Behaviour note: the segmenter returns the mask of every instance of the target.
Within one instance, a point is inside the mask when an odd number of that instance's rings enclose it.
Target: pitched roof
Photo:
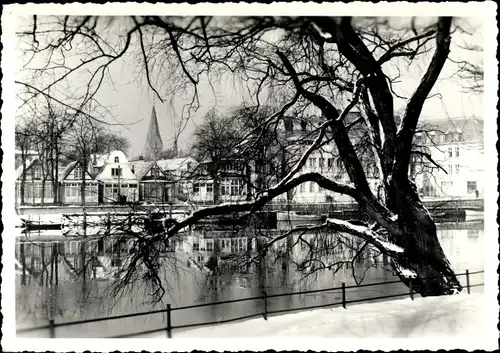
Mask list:
[[[194,158],[190,157],[184,157],[180,158],[166,159],[157,161],[158,166],[164,171],[167,170],[177,170],[188,163],[196,163],[196,159],[195,161]]]
[[[458,118],[428,119],[421,122],[420,126],[430,130],[435,130],[439,132],[447,134],[450,133],[462,133],[462,142],[483,142],[484,135],[484,120],[480,117],[460,117]]]
[[[59,180],[61,180],[61,181],[67,178],[67,177],[71,172],[74,168],[78,162],[79,161],[72,161],[74,162],[70,162],[61,172],[59,176]]]
[[[131,166],[131,169],[135,175],[138,180],[140,180],[144,177],[154,164],[155,163],[154,161],[150,162],[141,161],[137,162],[133,162],[129,162]]]
[[[28,170],[37,159],[38,161],[38,157],[34,157],[36,158],[28,158],[26,161],[26,170]],[[19,179],[22,175],[23,171],[23,167],[21,164],[16,170],[16,179]]]

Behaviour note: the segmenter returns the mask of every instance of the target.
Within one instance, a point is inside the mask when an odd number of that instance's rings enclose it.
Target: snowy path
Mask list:
[[[267,321],[261,318],[234,323],[217,325],[188,330],[173,330],[173,338],[274,338],[278,337],[305,338],[345,338],[349,339],[416,338],[432,339],[422,341],[423,346],[432,341],[436,341],[436,348],[452,347],[455,343],[459,347],[470,347],[483,347],[486,333],[484,294],[461,294],[454,296],[408,299],[374,303],[367,303],[348,306],[346,310],[341,307],[313,310],[277,316],[270,316]],[[452,341],[451,346],[438,343],[438,342]],[[491,308],[492,314],[499,311]],[[166,337],[163,333],[155,337]]]

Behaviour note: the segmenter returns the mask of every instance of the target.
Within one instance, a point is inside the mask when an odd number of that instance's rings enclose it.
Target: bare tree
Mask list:
[[[235,154],[234,150],[237,142],[236,135],[236,126],[233,121],[227,116],[219,114],[214,108],[205,115],[204,121],[196,130],[194,134],[195,140],[193,144],[192,149],[196,157],[201,163],[191,177],[191,179],[207,176],[213,181],[213,203],[216,204],[220,202],[220,179],[228,175],[224,171],[224,167],[230,162],[234,160]]]
[[[66,137],[68,142],[69,152],[81,165],[82,171],[82,180],[80,193],[81,195],[81,203],[83,207],[85,205],[86,197],[87,174],[91,160],[92,154],[97,152],[99,138],[102,131],[102,128],[95,122],[90,119],[86,116],[78,116]]]
[[[20,167],[22,167],[20,186],[19,190],[20,194],[20,204],[24,205],[26,201],[25,198],[25,186],[26,182],[27,170],[28,154],[33,147],[33,136],[30,127],[25,125],[16,124],[15,129],[15,139],[17,148],[19,148],[20,152]]]
[[[68,69],[49,85],[17,81],[35,93],[48,95],[48,89],[82,70],[92,68],[93,75],[79,103],[93,99],[107,70],[127,54],[136,54],[149,86],[161,102],[176,94],[192,95],[188,112],[198,108],[198,86],[201,77],[209,73],[211,78],[224,79],[228,73],[245,83],[251,97],[259,104],[266,91],[278,92],[283,105],[267,117],[263,124],[270,124],[282,120],[288,111],[305,116],[311,110],[318,117],[310,143],[287,173],[254,200],[236,204],[224,204],[197,210],[185,219],[170,226],[165,234],[154,234],[130,259],[124,282],[133,278],[139,264],[143,263],[150,277],[158,279],[155,244],[169,239],[180,231],[206,217],[236,212],[250,214],[264,207],[267,203],[307,181],[316,183],[322,188],[352,197],[369,217],[369,222],[358,223],[329,219],[324,224],[308,227],[309,231],[327,231],[333,238],[340,233],[348,233],[363,240],[382,253],[391,257],[393,270],[407,285],[411,279],[413,289],[424,296],[456,293],[462,289],[437,239],[435,222],[421,202],[415,186],[409,178],[413,141],[423,106],[447,61],[454,29],[452,18],[444,17],[432,23],[412,20],[395,22],[389,18],[271,17],[169,17],[153,16],[121,18],[77,17],[66,16],[47,19],[38,17],[20,35],[31,44],[27,50],[31,55],[64,60],[68,51],[83,53],[77,65],[66,62]],[[335,145],[350,182],[341,183],[316,172],[300,173],[311,153],[330,143]],[[399,96],[394,83],[405,79],[404,69],[422,62],[420,58],[431,58],[414,92],[408,99],[400,121],[395,117],[394,102]],[[381,192],[374,196],[367,180],[367,173],[349,131],[353,124],[358,125],[365,131],[380,180]],[[356,105],[364,110],[361,119],[348,123],[346,117]],[[53,73],[55,63],[49,60],[43,71]],[[305,231],[292,229],[289,234]]]

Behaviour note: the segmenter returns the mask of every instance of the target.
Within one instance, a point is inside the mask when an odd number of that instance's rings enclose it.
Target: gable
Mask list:
[[[79,161],[74,161],[69,164],[66,167],[61,176],[61,180],[82,180],[83,178],[83,173],[84,169],[82,168],[83,164]],[[93,178],[90,173],[89,170],[85,170],[85,178],[88,180],[94,179]]]
[[[26,180],[41,180],[45,179],[47,181],[52,179],[48,170],[44,170],[45,178],[42,171],[40,160],[36,158],[27,163],[26,168]],[[23,172],[23,168],[21,165],[16,171],[16,179],[21,180]]]

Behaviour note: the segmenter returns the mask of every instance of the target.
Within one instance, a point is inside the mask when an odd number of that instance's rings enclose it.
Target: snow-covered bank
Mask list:
[[[406,299],[383,302],[352,305],[346,308],[338,307],[306,311],[278,316],[270,316],[267,321],[260,318],[234,323],[217,325],[182,331],[173,329],[173,338],[274,338],[278,337],[303,338],[321,338],[354,339],[362,344],[362,339],[384,339],[391,338],[407,340],[396,340],[396,348],[431,349],[469,348],[479,349],[488,344],[490,349],[498,337],[491,337],[490,332],[496,333],[496,327],[487,327],[485,313],[497,315],[497,308],[490,308],[485,312],[484,294],[461,295],[424,298]],[[421,338],[421,346],[408,346],[407,343]],[[156,337],[166,337],[164,332]]]

